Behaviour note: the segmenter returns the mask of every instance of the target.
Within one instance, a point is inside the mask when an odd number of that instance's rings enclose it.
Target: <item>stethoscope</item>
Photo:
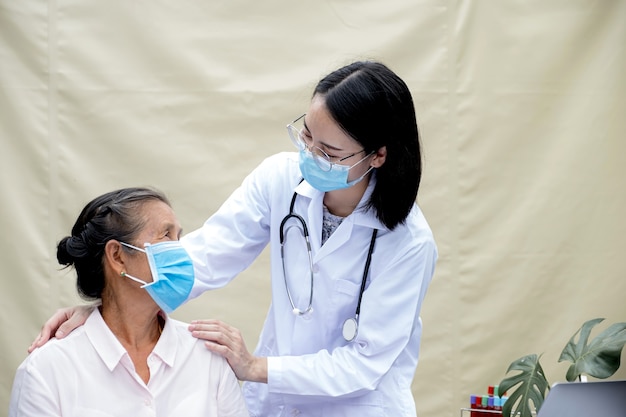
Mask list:
[[[294,315],[300,316],[313,312],[312,304],[313,298],[314,277],[312,255],[308,229],[304,218],[294,212],[294,207],[297,194],[295,191],[291,201],[289,212],[282,220],[280,226],[279,231],[281,250],[281,258],[286,292]],[[305,240],[308,254],[310,275],[310,290],[308,306],[304,311],[295,306],[289,288],[286,271],[284,257],[285,231],[284,226],[289,219],[295,219],[301,226],[301,232]],[[358,320],[360,312],[360,308],[373,251],[378,229],[373,229],[372,235],[363,274],[358,301],[354,317],[349,317],[344,321],[342,329],[342,334],[345,340],[349,342],[356,338],[358,331]],[[287,231],[291,228],[296,226],[290,226]]]

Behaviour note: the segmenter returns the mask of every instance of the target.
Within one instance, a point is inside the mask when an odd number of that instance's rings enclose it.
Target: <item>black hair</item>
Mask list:
[[[347,134],[360,143],[368,154],[385,146],[387,151],[385,163],[376,170],[377,183],[368,203],[368,208],[374,209],[377,217],[387,228],[392,229],[399,224],[404,223],[416,200],[421,178],[422,165],[419,135],[412,96],[405,82],[386,66],[382,63],[371,61],[358,61],[343,67],[329,74],[317,84],[313,95],[322,97],[331,116]]]
[[[140,214],[139,208],[147,201],[161,201],[170,205],[166,196],[155,189],[133,187],[121,189],[104,194],[94,199],[83,208],[71,231],[71,236],[64,237],[57,245],[57,259],[60,264],[67,267],[74,266],[77,273],[77,290],[83,298],[92,300],[101,298],[105,283],[103,264],[104,249],[107,242],[112,239],[124,242],[132,241],[145,225],[146,221]]]

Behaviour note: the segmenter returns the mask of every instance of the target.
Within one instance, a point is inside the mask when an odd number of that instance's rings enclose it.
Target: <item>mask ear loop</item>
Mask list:
[[[373,165],[372,167],[371,165],[369,168],[364,174],[357,178],[352,181],[348,182],[348,185],[351,186],[356,184],[363,180],[364,177],[374,169]]]
[[[121,276],[126,277],[138,283],[142,284],[141,288],[143,288],[150,284],[140,279],[130,275],[123,271],[120,274]]]
[[[122,271],[120,274],[121,276],[126,277],[138,283],[142,284],[142,289],[151,283],[147,282],[126,273],[127,272]],[[123,242],[118,242],[122,245],[141,252],[146,253],[146,251],[133,245]]]
[[[374,166],[370,166],[366,172],[359,177],[353,180],[348,182],[349,187],[350,186],[355,185],[355,184],[360,182],[366,176],[375,168]],[[367,155],[362,159],[355,164],[350,167],[349,169],[351,169],[359,164],[375,153],[375,151],[372,151],[371,153]]]
[[[141,252],[146,253],[146,251],[145,250],[130,244],[123,242],[120,241],[119,243],[122,245]]]

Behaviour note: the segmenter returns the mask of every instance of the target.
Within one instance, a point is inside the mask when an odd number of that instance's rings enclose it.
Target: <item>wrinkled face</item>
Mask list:
[[[156,201],[148,201],[141,205],[140,214],[146,221],[145,226],[137,235],[134,242],[127,242],[142,249],[145,243],[149,243],[153,244],[165,241],[179,240],[182,233],[182,229],[178,221],[172,208],[163,202],[154,200]],[[128,251],[128,255],[126,261],[127,273],[135,276],[147,282],[152,282],[152,278],[146,254],[141,252],[132,250]]]

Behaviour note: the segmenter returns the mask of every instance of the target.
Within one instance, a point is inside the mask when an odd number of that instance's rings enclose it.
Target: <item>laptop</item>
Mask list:
[[[552,386],[536,417],[626,417],[626,380],[603,380],[605,381],[561,383],[557,383]]]

